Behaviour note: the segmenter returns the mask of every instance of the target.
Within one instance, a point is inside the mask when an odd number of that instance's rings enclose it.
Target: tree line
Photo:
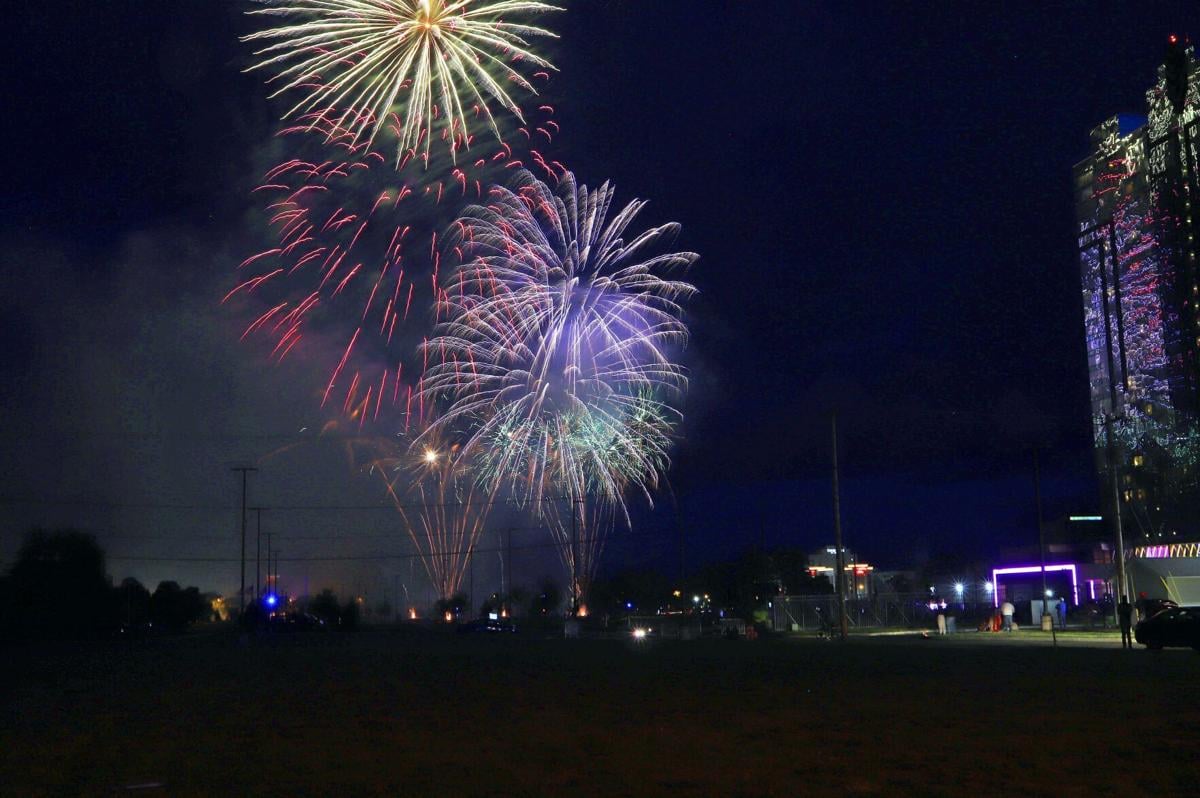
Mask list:
[[[195,587],[182,588],[175,581],[162,581],[153,592],[131,577],[114,586],[107,572],[105,553],[92,535],[71,529],[53,530],[35,529],[27,534],[9,571],[0,578],[0,637],[7,639],[70,639],[180,632],[200,621],[213,620],[212,597],[204,595]]]

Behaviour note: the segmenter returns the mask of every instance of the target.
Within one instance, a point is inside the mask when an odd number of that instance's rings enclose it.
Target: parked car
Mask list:
[[[509,620],[505,619],[477,619],[460,625],[457,630],[459,634],[467,634],[480,633],[484,634],[501,633],[511,633],[516,632],[516,625]]]
[[[1153,599],[1147,598],[1138,599],[1137,608],[1142,619],[1149,619],[1166,609],[1178,607],[1177,603],[1169,599],[1165,599],[1157,598]]]
[[[1200,607],[1170,607],[1137,624],[1135,631],[1135,640],[1150,649],[1156,650],[1165,647],[1191,647],[1200,652]]]
[[[323,620],[311,614],[295,612],[296,613],[277,613],[270,616],[267,621],[267,626],[271,631],[286,632],[303,632],[321,629],[325,628],[326,624]]]

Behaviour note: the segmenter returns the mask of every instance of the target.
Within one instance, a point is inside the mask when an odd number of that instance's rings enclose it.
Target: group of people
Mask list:
[[[1118,623],[1120,628],[1123,648],[1133,648],[1133,637],[1132,633],[1133,621],[1133,607],[1126,596],[1122,596],[1117,606]],[[1002,627],[1004,631],[1010,632],[1014,630],[1015,626],[1013,619],[1015,612],[1015,607],[1010,601],[1004,601],[1000,607],[1003,620]],[[1059,602],[1059,610],[1065,623],[1065,602]]]

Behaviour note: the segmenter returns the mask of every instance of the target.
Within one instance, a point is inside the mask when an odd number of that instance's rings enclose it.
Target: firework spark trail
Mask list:
[[[669,244],[679,231],[676,223],[654,227],[625,240],[627,230],[646,203],[634,200],[609,219],[614,190],[607,183],[591,192],[566,172],[555,190],[523,170],[509,188],[493,188],[487,206],[470,206],[452,228],[447,247],[463,255],[441,298],[439,334],[424,347],[429,360],[419,389],[438,410],[427,434],[446,434],[450,429],[466,435],[462,456],[476,461],[483,484],[494,492],[506,486],[552,522],[567,566],[586,579],[592,574],[606,528],[617,513],[629,522],[624,493],[632,487],[649,498],[668,462],[669,441],[679,414],[673,403],[686,391],[686,374],[672,357],[687,340],[680,302],[695,293],[691,285],[669,275],[686,270],[699,256],[689,252],[651,253],[659,244]],[[543,500],[554,494],[594,498],[589,550],[580,550],[577,570],[570,544],[570,517]]]
[[[452,157],[471,146],[471,118],[482,118],[499,141],[503,139],[489,103],[490,99],[524,124],[521,108],[504,82],[532,95],[538,94],[523,69],[537,70],[529,77],[542,76],[555,67],[531,50],[531,38],[556,36],[545,28],[508,20],[562,10],[550,4],[528,0],[260,0],[266,7],[248,13],[297,21],[250,34],[243,41],[270,42],[254,54],[261,58],[252,68],[276,72],[270,81],[282,84],[272,96],[296,90],[306,94],[285,116],[341,107],[336,125],[348,132],[353,142],[370,141],[390,126],[398,141],[397,162],[402,160],[406,151],[422,149],[427,159],[436,134],[447,144]]]
[[[282,139],[292,147],[291,156],[267,172],[256,194],[261,197],[276,236],[272,247],[246,258],[239,266],[239,283],[223,297],[261,303],[241,336],[264,335],[273,342],[272,355],[277,362],[288,356],[312,327],[335,337],[357,333],[358,343],[342,358],[348,347],[345,338],[326,365],[329,370],[322,396],[323,407],[336,394],[341,405],[362,421],[382,417],[380,402],[386,396],[393,408],[401,408],[399,374],[390,364],[412,353],[416,344],[404,332],[412,310],[438,306],[438,228],[449,223],[463,199],[483,199],[483,181],[492,181],[530,151],[506,145],[496,148],[495,158],[453,168],[447,159],[432,166],[412,162],[398,172],[388,167],[382,155],[359,143],[323,114],[312,119],[282,131]],[[448,194],[419,191],[422,182],[442,173],[463,174],[463,180],[451,180]],[[370,389],[375,397],[375,409],[367,408],[360,393]],[[555,177],[552,165],[546,164],[547,175]],[[425,322],[423,310],[413,315]],[[547,105],[536,113],[552,113]],[[536,161],[547,163],[538,152]]]
[[[373,460],[371,470],[380,476],[401,518],[434,588],[442,599],[450,598],[459,591],[471,558],[482,534],[495,496],[485,492],[467,469],[460,446],[443,444],[439,447],[428,441],[420,447],[400,447],[395,453]]]

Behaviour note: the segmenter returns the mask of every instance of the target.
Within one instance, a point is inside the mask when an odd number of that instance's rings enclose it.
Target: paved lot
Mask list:
[[[244,644],[222,634],[123,646],[91,645],[9,651],[5,657],[0,762],[5,794],[98,793],[260,795],[738,795],[865,794],[869,795],[1192,794],[1200,776],[1200,657],[1190,651],[1121,651],[1104,642],[1051,648],[1031,634],[1009,639],[966,634],[951,639],[867,638],[844,644],[821,640],[650,642],[459,638],[366,630],[352,637],[316,636]]]

